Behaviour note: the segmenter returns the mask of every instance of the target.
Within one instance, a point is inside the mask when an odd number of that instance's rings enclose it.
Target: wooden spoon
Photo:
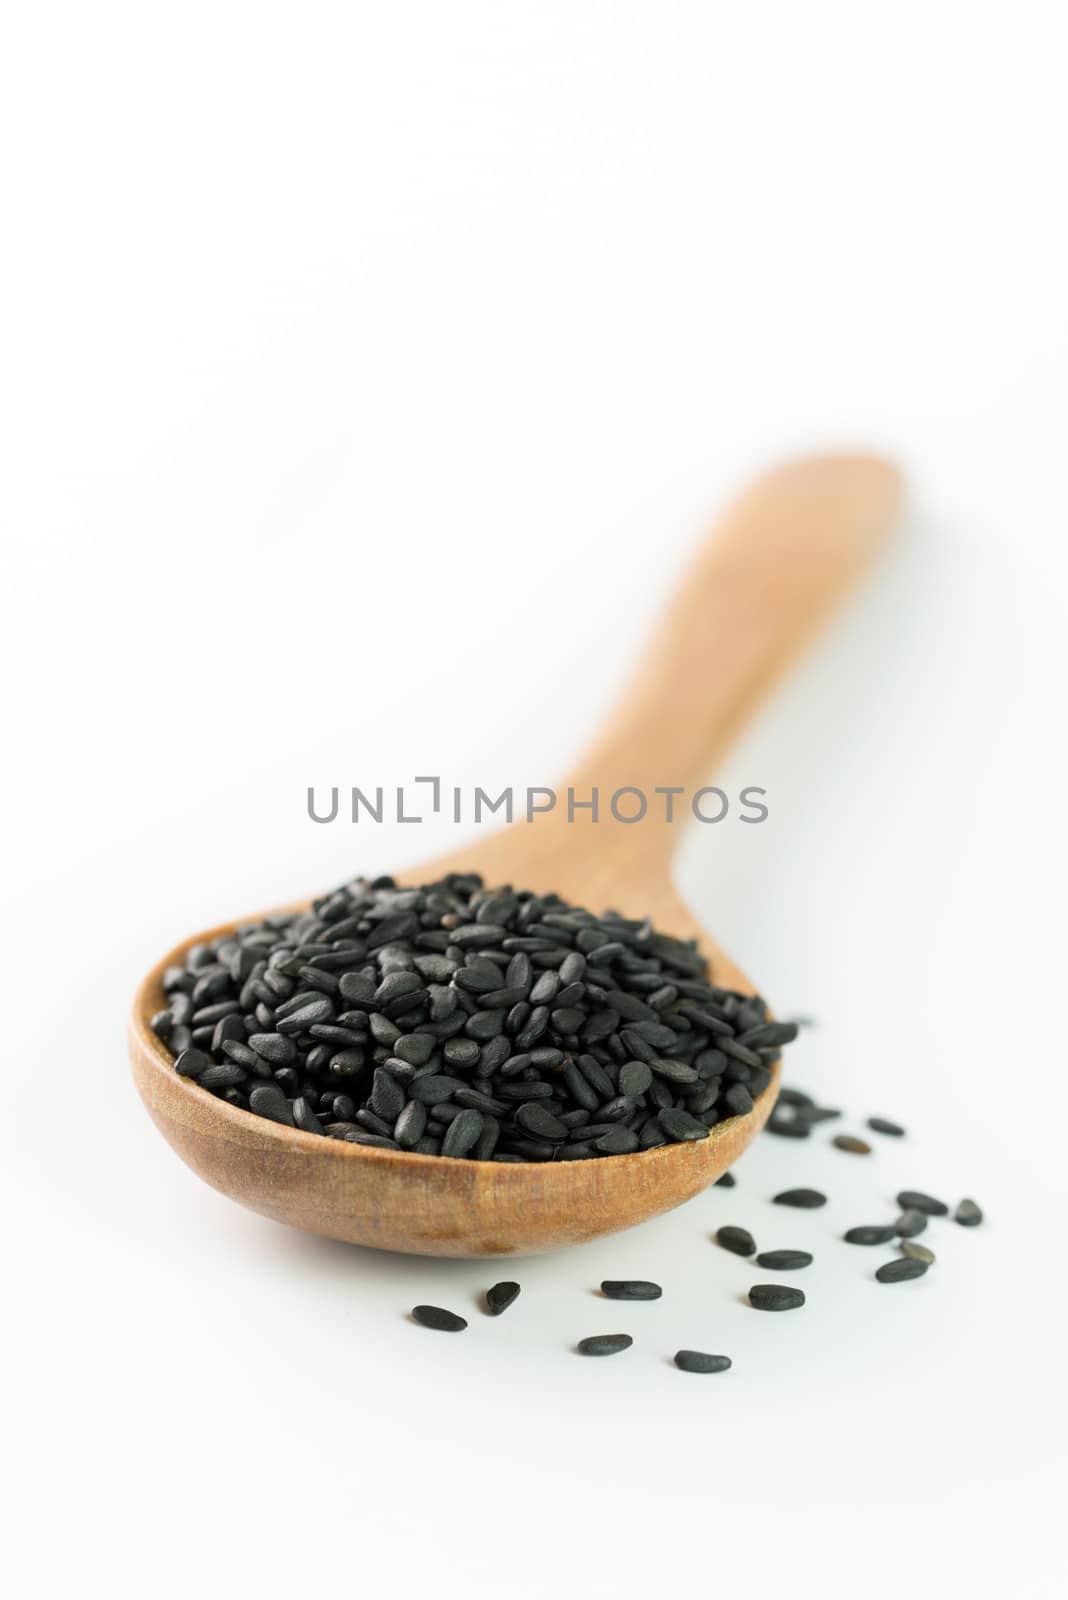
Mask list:
[[[666,823],[660,787],[698,788],[769,689],[880,547],[898,511],[902,484],[893,466],[871,457],[828,457],[795,461],[762,478],[732,506],[690,570],[614,720],[570,781],[579,801],[600,790],[599,821],[582,809],[568,822],[565,784],[560,784],[556,809],[398,877],[401,883],[422,883],[449,871],[478,871],[490,886],[506,883],[539,892],[556,891],[581,906],[652,918],[665,932],[698,939],[716,982],[752,993],[752,985],[679,901],[669,871],[682,821]],[[575,1243],[630,1226],[678,1205],[715,1180],[734,1162],[764,1124],[779,1088],[779,1071],[750,1114],[716,1124],[707,1139],[626,1156],[565,1163],[498,1164],[392,1152],[290,1130],[228,1104],[175,1073],[171,1056],[150,1030],[149,1017],[164,1004],[161,974],[192,945],[232,930],[238,922],[190,938],[155,966],[137,992],[129,1033],[134,1080],[151,1115],[177,1153],[214,1187],[263,1215],[328,1237],[396,1251],[458,1257],[524,1254]],[[642,823],[620,824],[609,811],[609,796],[625,785],[645,792],[651,804]],[[628,816],[639,802],[628,794],[619,807]],[[677,796],[676,817],[685,818],[688,795]]]

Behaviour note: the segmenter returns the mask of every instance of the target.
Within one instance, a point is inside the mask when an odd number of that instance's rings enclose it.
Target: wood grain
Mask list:
[[[715,1126],[708,1139],[628,1156],[567,1163],[493,1164],[387,1151],[316,1137],[237,1109],[175,1074],[170,1055],[150,1031],[147,1019],[164,1004],[161,975],[190,946],[250,920],[246,917],[188,939],[159,962],[137,991],[129,1030],[130,1056],[138,1089],[157,1126],[184,1161],[215,1188],[265,1216],[330,1237],[384,1249],[441,1256],[493,1256],[542,1252],[622,1229],[681,1204],[721,1175],[741,1154],[771,1112],[780,1075],[748,1115]],[[902,486],[896,470],[876,457],[819,457],[789,464],[761,479],[733,505],[689,572],[612,722],[569,782],[583,799],[596,784],[605,798],[617,787],[697,786],[884,541],[898,512]],[[569,823],[561,806],[530,824],[520,823],[439,860],[397,875],[401,883],[419,883],[448,871],[479,871],[488,883],[559,893],[598,912],[610,906],[628,915],[650,915],[667,933],[699,939],[716,981],[751,993],[752,985],[677,897],[669,871],[680,828],[650,816],[635,826],[616,822],[604,807],[596,824],[582,811]]]

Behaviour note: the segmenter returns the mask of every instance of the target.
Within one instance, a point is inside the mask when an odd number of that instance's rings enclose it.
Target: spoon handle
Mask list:
[[[806,457],[786,464],[758,479],[732,504],[691,565],[612,720],[570,781],[577,788],[595,783],[605,792],[629,784],[650,793],[658,786],[697,787],[720,760],[752,714],[875,555],[893,526],[902,498],[901,476],[893,465],[875,456]]]
[[[557,786],[558,802],[533,820],[493,833],[432,864],[435,871],[478,871],[488,883],[516,883],[543,893],[553,890],[581,905],[618,907],[633,915],[650,915],[680,935],[700,932],[674,894],[669,868],[694,796],[756,708],[877,552],[893,526],[903,492],[896,468],[873,456],[827,456],[789,462],[759,479],[730,507],[685,576],[612,720],[568,780]],[[681,788],[672,813],[656,789]],[[640,827],[630,825],[644,798],[647,807]],[[599,797],[595,827],[590,802],[593,789]],[[623,787],[638,794],[617,796]]]

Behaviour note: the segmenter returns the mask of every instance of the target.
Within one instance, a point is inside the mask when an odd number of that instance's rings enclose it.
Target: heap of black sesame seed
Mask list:
[[[676,940],[643,921],[573,907],[558,896],[484,887],[480,877],[454,875],[423,887],[401,890],[392,879],[357,880],[318,901],[305,913],[265,919],[197,947],[163,976],[167,1004],[151,1025],[176,1058],[177,1070],[237,1107],[308,1132],[418,1154],[511,1162],[622,1155],[706,1137],[711,1126],[751,1111],[796,1024],[770,1021],[763,1000],[714,985],[695,942]]]

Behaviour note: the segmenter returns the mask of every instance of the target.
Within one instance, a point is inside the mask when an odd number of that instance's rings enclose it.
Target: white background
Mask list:
[[[18,1593],[648,1593],[1041,1596],[1061,1591],[1063,1427],[1063,747],[1066,604],[1064,53],[1056,5],[660,4],[17,4],[0,48],[3,252],[4,787],[5,1319],[6,1562]],[[434,770],[457,782],[552,782],[599,722],[640,635],[714,508],[755,466],[801,448],[884,449],[908,469],[913,505],[894,552],[734,756],[726,780],[770,789],[768,824],[700,831],[679,865],[684,893],[780,1010],[817,1016],[787,1075],[852,1113],[900,1116],[912,1137],[861,1162],[828,1148],[763,1139],[724,1189],[625,1236],[518,1267],[523,1297],[498,1323],[476,1309],[493,1267],[389,1258],[300,1236],[237,1209],[179,1165],[137,1104],[124,1063],[123,1021],[137,976],[188,931],[454,844],[451,829],[315,828],[304,815],[306,785],[397,782]],[[931,1226],[939,1264],[922,1282],[884,1290],[840,1229],[880,1218],[902,1184],[982,1201],[988,1227]],[[753,1271],[708,1240],[725,1220],[817,1253],[803,1313],[761,1318],[740,1302]],[[592,1293],[602,1276],[656,1276],[663,1301],[613,1310]],[[422,1298],[465,1310],[471,1329],[452,1341],[405,1321]],[[621,1325],[637,1337],[628,1355],[597,1364],[571,1354],[577,1337]],[[727,1377],[686,1377],[667,1361],[680,1344],[730,1352]],[[801,1181],[826,1186],[833,1203],[814,1217],[770,1207],[770,1193]]]

